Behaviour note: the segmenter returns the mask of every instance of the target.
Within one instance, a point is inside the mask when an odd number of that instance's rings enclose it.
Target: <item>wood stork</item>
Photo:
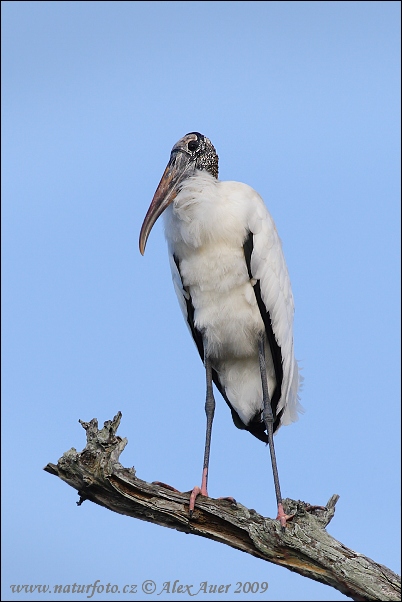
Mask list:
[[[210,140],[198,132],[192,132],[183,137],[173,147],[169,161],[143,222],[139,239],[140,253],[144,254],[146,242],[156,220],[163,213],[173,282],[180,306],[206,370],[206,399],[205,408],[207,419],[204,460],[201,486],[193,489],[190,500],[190,517],[193,512],[196,495],[207,495],[207,485],[212,423],[215,409],[212,381],[230,408],[234,423],[238,428],[247,430],[260,440],[269,444],[278,509],[278,519],[284,528],[287,518],[283,509],[272,434],[281,426],[296,420],[301,407],[298,402],[299,372],[293,349],[293,324],[294,304],[288,272],[275,224],[261,197],[248,185],[238,182],[218,180],[218,156]]]

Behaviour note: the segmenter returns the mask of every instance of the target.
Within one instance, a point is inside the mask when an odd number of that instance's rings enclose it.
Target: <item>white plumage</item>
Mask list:
[[[288,272],[275,225],[261,197],[248,185],[237,182],[221,182],[205,171],[198,171],[185,181],[177,196],[164,212],[165,233],[168,244],[170,263],[175,290],[185,319],[188,324],[186,298],[190,295],[194,308],[194,326],[204,334],[204,345],[230,402],[245,425],[262,409],[262,389],[257,346],[258,334],[264,327],[253,289],[256,280],[260,280],[262,299],[269,313],[277,342],[282,351],[283,363],[282,394],[277,406],[277,413],[284,408],[280,423],[285,425],[297,420],[299,376],[293,349],[293,323],[294,305]],[[251,258],[252,281],[249,276],[242,247],[250,231],[254,236],[254,247]],[[268,387],[271,395],[276,385],[275,373],[267,341],[265,347],[267,361]],[[175,260],[174,255],[180,263],[180,275]]]

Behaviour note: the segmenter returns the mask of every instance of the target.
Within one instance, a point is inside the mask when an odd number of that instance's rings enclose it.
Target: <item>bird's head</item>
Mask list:
[[[170,159],[159,184],[144,220],[141,230],[139,240],[140,254],[144,254],[146,243],[151,230],[157,219],[175,198],[180,191],[182,183],[189,177],[193,175],[196,170],[204,170],[208,172],[217,179],[218,175],[218,156],[214,147],[208,138],[197,132],[193,132],[186,135],[177,142],[172,149]]]

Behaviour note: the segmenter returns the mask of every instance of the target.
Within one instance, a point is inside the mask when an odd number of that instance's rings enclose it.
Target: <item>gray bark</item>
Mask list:
[[[209,538],[333,587],[354,600],[401,600],[400,577],[384,566],[359,553],[349,549],[329,535],[325,529],[334,515],[338,495],[333,495],[324,509],[304,502],[287,499],[283,501],[285,510],[289,514],[295,514],[283,533],[278,521],[264,517],[253,510],[234,502],[198,496],[193,516],[190,520],[188,509],[189,492],[181,493],[156,484],[144,482],[136,477],[134,468],[126,469],[119,462],[120,455],[127,444],[127,439],[115,435],[122,417],[120,411],[112,421],[106,421],[100,431],[96,418],[88,423],[80,421],[87,434],[87,445],[80,454],[73,448],[63,454],[56,465],[49,463],[44,470],[58,477],[77,490],[80,496],[79,505],[87,499],[115,512],[188,533]]]

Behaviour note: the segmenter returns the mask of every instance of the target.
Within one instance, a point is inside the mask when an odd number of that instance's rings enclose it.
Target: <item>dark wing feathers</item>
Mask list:
[[[270,315],[262,299],[260,283],[258,279],[254,287],[254,291],[261,316],[265,326],[265,329],[274,367],[276,379],[276,386],[271,399],[271,404],[274,417],[274,433],[279,426],[280,420],[283,412],[283,408],[277,415],[276,411],[278,403],[281,397],[281,390],[283,378],[283,363],[281,349],[277,342],[274,334]],[[251,258],[253,250],[253,233],[249,232],[248,236],[245,241],[243,246],[246,263],[250,279],[254,279],[251,268]]]

